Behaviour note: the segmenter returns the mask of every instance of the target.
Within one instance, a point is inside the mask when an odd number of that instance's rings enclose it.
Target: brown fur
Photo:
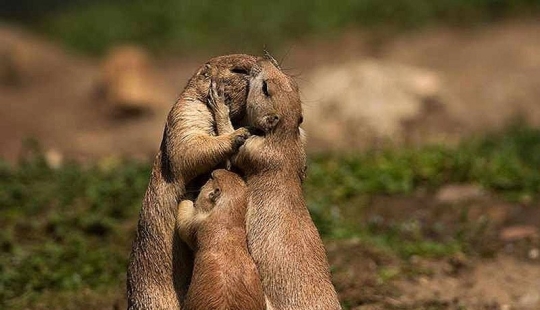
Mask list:
[[[265,300],[258,272],[256,266],[248,252],[246,236],[245,218],[248,201],[248,191],[245,183],[237,174],[224,170],[217,170],[212,173],[211,179],[203,186],[195,204],[189,200],[182,201],[178,208],[177,223],[178,231],[183,240],[192,246],[195,253],[194,268],[191,283],[184,304],[184,308],[190,310],[202,309],[207,310],[220,309],[235,310],[265,310]]]
[[[133,243],[128,269],[127,289],[129,309],[179,309],[187,291],[192,271],[192,252],[186,244],[180,240],[174,232],[176,207],[186,194],[186,185],[197,176],[211,171],[218,164],[233,154],[240,143],[247,135],[247,130],[242,128],[235,131],[229,123],[225,131],[216,136],[213,115],[207,105],[208,96],[211,78],[224,85],[224,97],[229,103],[232,120],[237,122],[243,118],[245,113],[245,100],[247,93],[247,82],[245,73],[249,71],[255,61],[254,57],[247,55],[231,55],[213,58],[192,77],[168,116],[160,149],[155,160],[149,185],[144,198],[135,239]]]
[[[245,173],[251,201],[246,218],[248,247],[260,273],[264,291],[272,307],[279,309],[340,309],[338,298],[331,281],[325,250],[321,239],[305,205],[301,184],[305,169],[306,158],[301,130],[299,126],[302,121],[302,110],[298,89],[293,80],[282,72],[270,60],[262,59],[253,67],[250,79],[249,92],[246,105],[249,122],[265,132],[264,137],[251,136],[241,148],[235,159],[235,164]]]

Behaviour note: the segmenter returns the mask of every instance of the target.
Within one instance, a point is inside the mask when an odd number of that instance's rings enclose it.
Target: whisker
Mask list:
[[[293,45],[291,45],[288,49],[284,56],[281,59],[279,63],[280,67],[282,65],[285,60],[289,55],[293,47]]]

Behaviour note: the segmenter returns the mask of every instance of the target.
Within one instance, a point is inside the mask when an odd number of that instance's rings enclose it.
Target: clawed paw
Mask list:
[[[241,128],[237,130],[236,130],[234,135],[234,139],[233,141],[235,149],[237,149],[245,143],[246,141],[251,135],[248,129],[246,128]]]
[[[228,109],[228,108],[225,103],[224,91],[224,87],[223,83],[218,84],[215,80],[212,80],[211,83],[208,96],[207,104],[210,109],[215,112],[221,109]]]

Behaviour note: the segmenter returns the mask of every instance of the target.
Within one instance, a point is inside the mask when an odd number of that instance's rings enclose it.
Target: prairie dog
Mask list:
[[[195,204],[189,200],[182,201],[178,207],[177,222],[177,227],[179,234],[184,241],[192,247],[195,256],[192,280],[184,302],[184,308],[188,310],[265,310],[265,299],[256,265],[248,252],[246,236],[245,218],[248,202],[248,191],[245,182],[235,173],[224,170],[214,170],[209,181],[203,186]]]
[[[230,120],[219,126],[222,132],[217,136],[213,114],[207,104],[211,78],[218,81],[223,87],[223,95],[229,107],[231,120],[236,124],[244,118],[248,83],[246,76],[255,62],[254,56],[238,54],[213,58],[203,65],[189,81],[168,115],[160,149],[155,159],[149,184],[141,208],[137,230],[130,255],[127,278],[128,309],[180,309],[191,278],[193,257],[192,251],[175,233],[175,219],[178,204],[186,195],[186,185],[196,177],[213,170],[215,166],[233,154],[249,134],[245,128],[234,130]]]
[[[250,201],[246,217],[248,248],[258,268],[261,278],[264,292],[272,307],[276,309],[341,309],[335,289],[332,284],[326,254],[322,241],[306,207],[301,185],[305,171],[306,156],[304,149],[303,135],[299,126],[302,122],[302,109],[297,86],[293,79],[282,72],[273,59],[259,59],[251,70],[249,92],[246,103],[248,122],[259,130],[263,136],[251,136],[243,145],[234,159],[235,165],[243,171],[250,194]]]

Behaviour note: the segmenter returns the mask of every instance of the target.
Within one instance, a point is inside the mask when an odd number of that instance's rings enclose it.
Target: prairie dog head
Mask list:
[[[225,103],[229,106],[231,119],[235,123],[242,119],[245,115],[245,107],[249,84],[249,74],[256,61],[256,57],[250,55],[240,54],[219,56],[211,59],[204,65],[200,68],[195,76],[198,89],[203,100],[206,100],[211,80],[216,80],[219,84],[224,86]]]
[[[300,134],[299,126],[303,120],[301,102],[297,85],[291,77],[282,72],[275,61],[269,57],[259,58],[256,63],[251,69],[249,83],[249,91],[246,103],[247,116],[249,124],[261,131],[266,135],[273,133],[285,132],[292,133],[292,132]]]
[[[231,202],[237,204],[247,199],[247,186],[240,176],[232,172],[222,169],[212,171],[210,179],[202,186],[200,193],[195,202],[196,207],[200,210],[206,212],[210,211],[218,204],[227,203]]]

